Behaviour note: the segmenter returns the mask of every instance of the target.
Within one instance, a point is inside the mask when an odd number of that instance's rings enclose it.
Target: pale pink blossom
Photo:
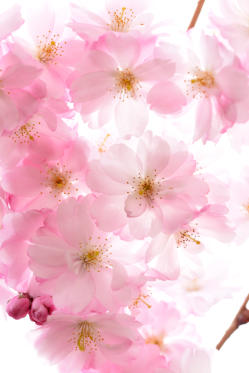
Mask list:
[[[154,268],[161,273],[168,279],[174,280],[177,279],[180,273],[180,259],[183,254],[183,250],[187,251],[189,254],[194,255],[203,251],[209,244],[209,237],[212,237],[219,241],[227,243],[232,241],[236,237],[231,226],[230,228],[227,217],[228,211],[226,206],[216,204],[218,205],[207,205],[200,210],[196,218],[189,223],[184,225],[172,235],[168,235],[161,233],[153,239],[148,248],[146,255],[146,259],[150,268]]]
[[[108,361],[116,362],[121,366],[128,359],[126,353],[134,342],[140,339],[137,330],[139,323],[129,316],[122,314],[84,314],[80,316],[55,312],[40,329],[40,336],[36,342],[36,346],[40,354],[47,357],[53,363],[58,363],[63,373],[78,372],[82,369],[99,368]]]
[[[148,133],[139,141],[136,152],[123,144],[117,144],[109,148],[99,161],[94,161],[90,164],[87,179],[88,186],[99,195],[94,205],[92,213],[102,230],[116,230],[128,224],[131,235],[140,239],[148,235],[155,235],[162,231],[169,233],[177,231],[180,227],[193,219],[197,212],[207,201],[206,196],[209,190],[208,186],[199,176],[195,176],[196,163],[192,156],[188,153],[182,143],[176,144],[172,147],[165,141],[160,138]]]
[[[138,39],[128,35],[124,35],[106,34],[97,44],[96,49],[90,49],[88,56],[86,58],[73,74],[69,81],[72,99],[74,103],[81,104],[80,110],[84,118],[90,121],[89,114],[96,112],[98,113],[98,125],[101,126],[111,119],[111,114],[114,114],[119,133],[122,137],[136,136],[140,136],[143,132],[148,122],[148,112],[146,100],[152,87],[159,81],[167,82],[174,75],[175,69],[174,62],[164,59],[154,58],[153,51],[155,42]],[[176,86],[172,83],[167,83],[175,87],[170,93],[173,104],[168,106],[167,113],[173,113],[179,110],[185,102],[184,96]]]
[[[135,2],[131,0],[122,1],[120,0],[108,0],[106,4],[106,8],[96,14],[81,6],[74,4],[71,5],[72,20],[69,24],[70,27],[84,39],[94,41],[104,34],[109,31],[119,33],[126,33],[133,34],[138,32],[143,33],[148,33],[151,29],[151,23],[154,15],[147,13],[148,1],[146,0],[139,0]]]
[[[129,282],[127,278],[127,274],[121,263],[114,260],[115,256],[115,251],[119,252],[119,247],[112,247],[112,241],[110,235],[104,234],[98,230],[89,214],[90,206],[92,202],[92,195],[77,200],[70,198],[61,203],[57,211],[56,220],[51,227],[57,226],[58,233],[52,233],[50,229],[42,228],[37,235],[32,238],[32,243],[29,245],[28,252],[30,259],[30,268],[38,279],[46,280],[41,285],[41,290],[53,296],[55,307],[68,309],[74,312],[79,312],[86,308],[92,301],[96,300],[102,304],[106,308],[118,309],[122,305],[126,305],[130,298]],[[103,288],[108,289],[108,292],[103,290]]]
[[[193,103],[195,111],[195,127],[193,139],[194,141],[202,139],[203,143],[207,141],[217,141],[220,137],[225,132],[236,123],[245,123],[249,118],[248,104],[249,90],[249,86],[248,75],[232,52],[225,47],[215,36],[210,36],[203,34],[199,35],[193,32],[190,32],[185,42],[191,44],[183,57],[182,55],[183,62],[178,77],[182,79],[181,86],[185,90],[188,101]],[[162,95],[160,90],[152,97],[159,106],[154,105],[152,109],[162,112],[164,104]],[[168,104],[166,99],[165,108]]]

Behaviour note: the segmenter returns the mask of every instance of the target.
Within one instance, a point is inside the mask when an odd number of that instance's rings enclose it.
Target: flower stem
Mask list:
[[[187,30],[189,30],[194,27],[197,21],[200,14],[205,1],[206,0],[199,0],[195,12],[191,21]]]
[[[248,294],[242,305],[239,310],[235,317],[230,326],[216,347],[217,351],[218,349],[219,351],[224,344],[229,338],[239,327],[241,325],[245,324],[249,322],[249,311],[246,307],[247,304],[249,300],[249,294]]]

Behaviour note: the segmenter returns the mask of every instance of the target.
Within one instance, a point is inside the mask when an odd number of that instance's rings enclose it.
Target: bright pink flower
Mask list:
[[[0,15],[0,40],[1,40],[7,37],[14,31],[20,27],[24,22],[23,18],[21,16],[20,10],[20,6],[16,4]]]
[[[175,232],[179,228],[193,219],[198,207],[202,207],[207,202],[208,185],[199,177],[194,175],[196,168],[196,163],[192,157],[185,149],[184,145],[180,143],[170,147],[168,143],[160,138],[148,133],[139,141],[136,153],[124,144],[118,144],[111,147],[102,157],[100,161],[94,161],[90,164],[87,179],[88,186],[100,195],[94,205],[93,214],[102,230],[115,230],[128,223],[130,232],[134,237],[141,239],[148,235],[155,235],[162,231],[169,233]]]
[[[91,49],[86,59],[83,63],[83,67],[79,66],[77,73],[74,73],[71,78],[71,94],[73,102],[78,104],[82,104],[81,113],[87,117],[91,113],[98,111],[98,126],[105,124],[111,118],[110,114],[114,111],[115,118],[118,129],[121,136],[127,137],[131,135],[139,136],[143,133],[148,121],[148,111],[146,103],[147,97],[152,87],[158,82],[162,80],[167,82],[173,75],[175,70],[174,63],[168,60],[154,58],[153,52],[154,44],[148,46],[146,41],[140,40],[128,35],[124,35],[106,34],[97,45],[97,49]],[[175,86],[175,92],[171,92],[171,100],[177,102],[173,105],[168,107],[167,113],[172,113],[180,109],[183,104],[177,88]]]
[[[56,311],[40,329],[40,336],[36,342],[36,346],[40,354],[47,357],[51,362],[60,364],[61,370],[65,373],[75,372],[80,372],[82,368],[99,368],[108,361],[114,361],[121,365],[128,359],[126,353],[134,341],[139,339],[137,328],[139,324],[130,317],[122,314],[92,314],[79,316],[59,313]]]
[[[138,0],[135,2],[131,0],[121,1],[123,0],[107,0],[106,9],[99,13],[98,15],[82,7],[75,4],[71,4],[72,16],[72,22],[68,25],[84,39],[89,39],[92,41],[97,39],[104,34],[109,31],[120,33],[135,33],[139,32],[145,33],[150,31],[153,15],[145,12],[149,1],[142,0]]]
[[[55,308],[52,301],[52,297],[50,296],[45,295],[37,297],[32,301],[32,304],[29,313],[30,319],[36,323],[38,325],[43,325],[47,320],[48,315],[51,315]]]
[[[31,305],[31,299],[27,296],[24,294],[23,296],[22,294],[15,297],[8,301],[7,308],[6,306],[6,311],[10,317],[14,318],[14,319],[18,320],[25,317],[28,313],[30,309]]]

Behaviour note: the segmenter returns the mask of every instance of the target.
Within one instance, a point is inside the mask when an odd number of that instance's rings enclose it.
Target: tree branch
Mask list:
[[[199,0],[195,12],[191,21],[187,30],[189,30],[194,27],[197,21],[200,14],[205,1],[206,0]]]
[[[247,304],[249,300],[249,294],[248,294],[242,305],[239,310],[234,319],[232,323],[228,329],[225,333],[220,342],[217,344],[216,349],[218,350],[222,349],[221,348],[224,344],[229,338],[239,327],[241,325],[245,324],[249,322],[249,311],[246,307]]]

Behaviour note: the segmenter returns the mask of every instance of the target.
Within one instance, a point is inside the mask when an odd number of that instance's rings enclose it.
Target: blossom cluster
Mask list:
[[[187,316],[203,314],[210,306],[229,293],[211,262],[212,277],[202,261],[202,256],[209,252],[209,239],[225,243],[238,242],[248,237],[249,211],[248,172],[242,184],[234,185],[199,167],[198,158],[185,138],[191,131],[191,141],[204,147],[212,141],[216,144],[241,122],[245,126],[249,119],[249,49],[248,28],[249,6],[246,1],[220,1],[227,16],[211,16],[212,28],[206,32],[191,30],[182,35],[180,44],[172,43],[172,35],[161,32],[144,0],[110,0],[100,16],[76,4],[71,4],[69,13],[59,14],[48,5],[24,11],[16,5],[0,16],[0,195],[0,300],[8,315],[17,320],[29,316],[36,334],[35,346],[41,355],[56,363],[61,373],[183,373],[210,373],[210,354],[201,344],[198,333]],[[192,110],[194,126],[181,126],[181,140],[168,135],[168,128],[153,125],[153,115],[173,122],[186,119]]]

